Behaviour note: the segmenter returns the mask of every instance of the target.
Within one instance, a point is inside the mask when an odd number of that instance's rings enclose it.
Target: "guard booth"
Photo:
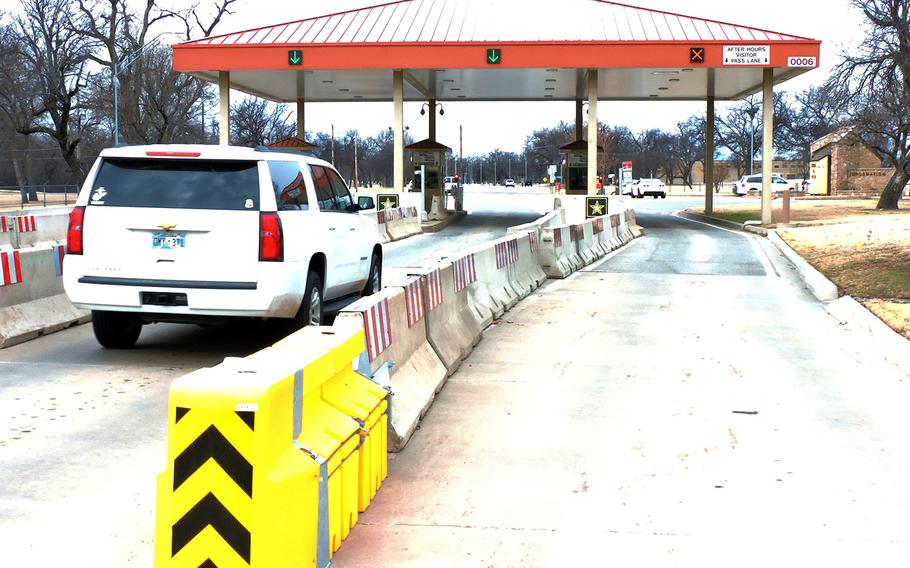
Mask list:
[[[560,152],[564,155],[565,164],[563,172],[563,184],[566,194],[593,195],[597,192],[595,187],[589,193],[587,185],[588,167],[588,141],[578,140],[561,147]],[[598,158],[604,154],[602,146],[597,146],[597,152]]]
[[[446,153],[452,150],[448,147],[433,140],[426,139],[408,146],[404,149],[410,156],[411,170],[415,172],[413,191],[419,191],[423,186],[424,190],[423,200],[424,204],[423,211],[427,213],[429,219],[433,220],[445,216],[444,171],[443,167]],[[433,212],[433,203],[435,197],[438,201],[438,210]],[[425,180],[421,180],[420,174],[421,166],[425,170]]]

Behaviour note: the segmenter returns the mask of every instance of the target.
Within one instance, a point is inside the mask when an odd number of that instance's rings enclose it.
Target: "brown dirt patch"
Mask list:
[[[891,327],[892,329],[906,338],[910,339],[910,303],[904,303],[892,302],[881,300],[867,300],[862,302],[865,307]]]
[[[895,211],[882,211],[875,209],[878,200],[872,199],[828,200],[810,199],[793,199],[791,203],[791,223],[816,222],[850,222],[867,220],[870,216],[874,217],[905,218],[910,219],[910,209],[903,209]],[[729,206],[719,207],[714,211],[717,217],[740,222],[750,219],[760,219],[760,213],[761,205],[759,200],[754,198],[746,198],[747,202]],[[774,225],[781,222],[781,201],[778,197],[772,203],[772,217]]]

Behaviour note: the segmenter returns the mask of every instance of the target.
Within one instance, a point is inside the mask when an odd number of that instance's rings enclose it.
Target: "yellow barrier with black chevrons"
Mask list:
[[[155,568],[205,568],[310,566],[324,568],[365,509],[386,473],[388,392],[351,370],[365,343],[360,329],[327,342],[323,339],[326,328],[305,328],[284,342],[243,359],[229,359],[215,368],[199,370],[173,382],[169,398],[168,465],[158,480],[155,557]]]

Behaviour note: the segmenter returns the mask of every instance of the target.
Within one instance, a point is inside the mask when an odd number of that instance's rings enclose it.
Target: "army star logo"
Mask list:
[[[390,198],[386,198],[385,202],[381,202],[381,204],[384,209],[390,209],[394,208],[394,204],[392,200]]]
[[[596,202],[591,204],[591,216],[602,216],[604,211],[604,204],[601,202]]]

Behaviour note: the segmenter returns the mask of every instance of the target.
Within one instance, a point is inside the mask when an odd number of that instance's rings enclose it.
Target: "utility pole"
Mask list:
[[[358,151],[357,140],[356,135],[353,139],[354,153],[354,188],[357,192],[359,186],[358,163]]]
[[[749,172],[750,176],[753,175],[754,157],[754,118],[758,111],[758,109],[754,107],[745,111],[749,114],[750,118],[750,162]]]
[[[334,124],[332,124],[331,127],[331,161],[334,166],[335,163],[335,137]]]
[[[459,155],[455,173],[458,175],[462,170],[463,148],[463,125],[459,125]]]

